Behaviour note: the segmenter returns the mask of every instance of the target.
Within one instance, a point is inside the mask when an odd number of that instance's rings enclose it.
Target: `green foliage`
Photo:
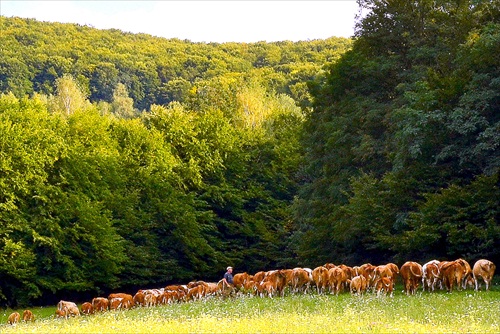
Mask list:
[[[113,100],[111,106],[111,112],[118,117],[131,118],[135,115],[135,111],[133,105],[133,99],[128,96],[128,92],[124,84],[118,83],[113,93]]]
[[[295,174],[300,158],[298,139],[304,117],[292,99],[283,94],[276,94],[255,74],[250,78],[237,74],[234,81],[228,75],[226,100],[204,99],[194,93],[184,105],[175,101],[165,106],[153,105],[148,112],[132,119],[127,112],[132,106],[124,85],[118,85],[111,103],[90,104],[70,75],[60,78],[56,96],[37,95],[31,99],[18,100],[12,93],[1,97],[2,158],[1,204],[4,209],[0,217],[2,244],[2,303],[26,304],[64,293],[101,293],[119,288],[126,289],[190,280],[197,277],[218,278],[227,263],[248,271],[273,266],[288,260],[286,237],[291,233],[289,205],[297,186]],[[237,94],[228,93],[238,86]],[[206,83],[223,82],[218,79]],[[198,106],[195,112],[189,106]],[[252,112],[244,114],[245,107]]]
[[[471,183],[465,186],[453,185],[436,193],[426,194],[424,199],[418,203],[418,211],[411,212],[408,222],[412,228],[404,233],[400,246],[418,259],[417,249],[428,257],[437,258],[457,258],[463,256],[469,258],[495,258],[497,255],[496,251],[499,247],[500,233],[500,227],[497,220],[499,213],[498,203],[497,199],[500,195],[498,175],[490,176],[480,176]]]
[[[401,261],[408,258],[423,259],[429,257],[488,257],[494,261],[500,258],[495,243],[498,238],[498,217],[496,207],[490,203],[497,202],[499,148],[498,39],[498,6],[488,1],[396,1],[360,0],[360,7],[368,12],[357,23],[356,39],[351,50],[345,53],[338,62],[330,65],[329,72],[310,85],[314,110],[307,118],[304,137],[306,183],[301,187],[295,206],[297,249],[304,260],[357,261]]]
[[[81,25],[40,22],[32,19],[10,18],[0,16],[0,24],[2,28],[0,58],[0,92],[12,92],[18,97],[30,96],[35,92],[48,95],[55,93],[54,82],[66,74],[70,74],[79,81],[83,78],[81,91],[88,93],[91,102],[112,102],[114,90],[119,82],[125,85],[136,109],[143,111],[149,109],[151,105],[166,105],[173,101],[184,102],[189,96],[192,85],[199,81],[216,80],[232,74],[243,74],[257,68],[269,71],[271,88],[281,93],[292,94],[289,86],[297,84],[294,97],[298,103],[308,104],[309,97],[299,86],[298,82],[312,79],[325,63],[332,62],[350,47],[351,40],[343,38],[332,38],[312,41],[240,44],[236,43],[210,44],[159,38],[143,34],[131,34],[115,30],[100,30]]]
[[[204,44],[81,26],[0,16],[1,33],[0,70],[0,129],[0,303],[13,305],[44,302],[68,294],[101,294],[116,289],[131,289],[201,278],[219,279],[228,263],[247,271],[295,264],[288,240],[292,229],[290,204],[296,191],[299,179],[297,171],[301,158],[299,142],[304,116],[298,105],[311,106],[305,82],[315,77],[325,64],[335,61],[351,44],[351,40],[340,38],[300,42]]]
[[[53,112],[61,112],[69,116],[69,115],[85,108],[88,106],[88,102],[82,90],[72,76],[65,74],[65,75],[57,79],[55,83],[56,85],[56,94],[51,100],[50,110]]]

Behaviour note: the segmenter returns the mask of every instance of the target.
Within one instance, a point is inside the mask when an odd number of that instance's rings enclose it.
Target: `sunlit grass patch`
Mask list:
[[[392,297],[379,297],[369,294],[359,297],[345,293],[338,296],[320,296],[316,295],[294,296],[287,296],[283,298],[256,298],[214,299],[148,308],[140,308],[127,311],[112,311],[92,316],[69,319],[55,319],[51,316],[40,318],[33,324],[19,324],[15,326],[1,325],[0,329],[2,333],[99,333],[117,332],[122,333],[235,333],[266,333],[287,332],[291,333],[352,332],[399,333],[403,332],[424,333],[447,333],[451,332],[482,333],[500,333],[500,291],[482,292],[464,291],[451,293],[420,293],[410,297],[399,293]]]

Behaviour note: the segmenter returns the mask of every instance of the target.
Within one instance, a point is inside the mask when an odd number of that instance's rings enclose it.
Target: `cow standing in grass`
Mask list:
[[[74,302],[65,301],[61,300],[57,305],[57,311],[60,311],[58,315],[60,316],[64,316],[66,318],[71,315],[72,316],[80,316],[80,312],[77,306]]]
[[[94,313],[94,309],[91,303],[89,302],[84,302],[81,306],[81,313],[86,315],[90,315]]]
[[[20,314],[18,312],[14,312],[9,315],[7,323],[11,325],[14,325],[20,321]]]
[[[489,290],[489,286],[494,275],[496,267],[494,263],[488,260],[484,259],[479,259],[474,265],[473,270],[473,276],[475,284],[475,289],[477,292],[480,288],[480,279],[483,280],[486,286],[486,290]]]
[[[35,318],[31,310],[25,309],[23,312],[22,318],[24,322],[33,321],[35,320]]]
[[[401,266],[400,270],[400,274],[403,280],[405,293],[408,295],[414,295],[416,292],[423,275],[422,272],[422,267],[418,262],[407,261]]]

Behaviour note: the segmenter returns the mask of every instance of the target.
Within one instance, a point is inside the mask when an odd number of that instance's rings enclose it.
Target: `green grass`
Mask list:
[[[324,296],[312,295],[277,298],[238,297],[233,299],[215,299],[148,308],[141,308],[125,311],[112,311],[97,315],[68,319],[54,319],[53,314],[55,307],[32,309],[37,319],[34,323],[20,323],[15,326],[5,325],[11,310],[0,314],[1,319],[0,332],[5,333],[138,333],[142,332],[155,333],[245,333],[290,333],[359,332],[392,333],[396,332],[429,333],[461,332],[472,333],[500,333],[500,291],[495,290],[487,292],[464,291],[449,293],[441,292],[429,294],[420,292],[415,296],[409,297],[398,291],[393,298],[387,297],[379,297],[369,294],[359,297],[345,293],[338,296]]]

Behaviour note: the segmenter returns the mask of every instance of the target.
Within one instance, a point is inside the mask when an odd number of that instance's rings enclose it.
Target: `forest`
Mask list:
[[[480,258],[500,262],[499,187],[500,139],[500,3],[485,0],[453,1],[357,0],[362,12],[353,37],[321,40],[244,43],[199,43],[83,26],[0,16],[0,279],[0,305],[51,305],[63,297],[74,299],[198,279],[219,280],[227,264],[246,272],[301,266],[312,267],[329,262],[356,265],[366,262],[375,263],[464,258],[472,262]]]

